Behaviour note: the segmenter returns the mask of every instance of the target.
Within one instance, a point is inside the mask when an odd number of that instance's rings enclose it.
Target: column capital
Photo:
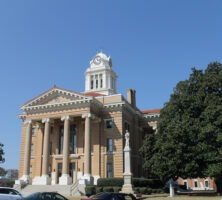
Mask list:
[[[82,118],[90,118],[94,119],[95,117],[95,115],[91,113],[84,113],[83,115],[82,113]]]
[[[29,120],[25,120],[24,123],[25,124],[32,124],[32,120],[30,118]]]
[[[49,123],[54,121],[50,118],[43,118],[42,121],[42,123]]]
[[[61,117],[61,121],[68,120],[70,120],[71,119],[69,115],[65,115]]]

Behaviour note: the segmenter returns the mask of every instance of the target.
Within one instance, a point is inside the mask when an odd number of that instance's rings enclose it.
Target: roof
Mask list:
[[[143,115],[144,114],[155,113],[160,113],[161,109],[154,109],[150,110],[145,110],[141,111]]]
[[[28,103],[30,102],[36,98],[37,98],[46,93],[55,88],[58,89],[64,90],[68,92],[75,93],[81,95],[89,96],[94,97],[102,96],[106,96],[107,95],[97,93],[95,92],[81,93],[75,91],[62,88],[59,87],[55,85],[53,87],[38,95],[30,100],[26,102],[21,106],[23,106]]]
[[[100,94],[95,92],[88,92],[86,93],[79,93],[87,96],[97,97],[100,96],[108,96],[104,94]]]

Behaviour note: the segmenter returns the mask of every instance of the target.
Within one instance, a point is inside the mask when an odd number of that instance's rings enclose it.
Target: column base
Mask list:
[[[33,180],[33,185],[50,185],[51,183],[51,177],[50,179],[49,175],[45,174],[44,175],[35,177]]]
[[[59,179],[59,185],[70,185],[72,182],[72,178],[68,175],[70,174],[62,174],[62,175]]]
[[[32,182],[32,180],[29,175],[24,175],[20,178],[21,179],[15,180],[15,184],[18,185],[27,184],[31,184]]]
[[[92,174],[84,174],[84,177],[83,175],[79,181],[79,184],[82,185],[93,185],[94,181],[94,178],[90,175]]]

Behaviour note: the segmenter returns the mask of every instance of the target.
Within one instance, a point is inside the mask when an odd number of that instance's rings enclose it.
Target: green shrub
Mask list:
[[[117,193],[121,190],[121,187],[113,187],[113,191]]]
[[[164,193],[164,190],[159,188],[160,189],[151,189],[152,193],[156,193],[161,194],[159,193]]]
[[[134,187],[134,190],[139,193],[140,193],[140,187]]]
[[[152,193],[152,189],[150,188],[147,189],[147,194],[151,194]]]
[[[98,178],[97,185],[97,186],[102,187],[110,186],[117,187],[122,187],[123,183],[123,178],[100,178],[99,180]]]
[[[113,192],[113,190],[114,192],[113,187],[106,186],[108,187],[103,187],[103,191],[106,192]]]
[[[13,187],[13,186],[15,182],[16,181],[11,180],[3,179],[0,181],[0,186],[3,187]]]
[[[162,188],[164,186],[162,182],[160,180],[156,179],[152,179],[138,178],[133,178],[132,181],[133,186],[136,187],[148,187],[157,189],[158,188]]]
[[[140,191],[141,194],[147,194],[148,193],[148,189],[145,187],[140,187],[139,191]]]
[[[96,194],[99,193],[103,192],[103,187],[96,187]]]
[[[97,193],[96,192],[95,186],[86,186],[85,189],[86,196],[90,196]]]

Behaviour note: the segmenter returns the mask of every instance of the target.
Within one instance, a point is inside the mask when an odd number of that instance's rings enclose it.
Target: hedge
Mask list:
[[[94,186],[86,186],[85,189],[86,196],[92,196],[90,195],[96,194],[96,187]]]
[[[97,186],[102,187],[107,186],[111,186],[122,187],[122,186],[124,182],[123,183],[123,178],[100,178],[99,180],[98,178],[97,185]]]
[[[137,178],[133,178],[132,181],[132,185],[135,187],[147,187],[155,189],[162,188],[164,186],[162,182],[161,181],[157,179],[153,179]],[[123,178],[99,178],[97,182],[97,186],[102,187],[108,186],[113,187],[122,187],[122,186],[124,182]]]
[[[106,192],[114,192],[114,191],[113,187],[107,186],[108,187],[103,187],[103,191]]]

